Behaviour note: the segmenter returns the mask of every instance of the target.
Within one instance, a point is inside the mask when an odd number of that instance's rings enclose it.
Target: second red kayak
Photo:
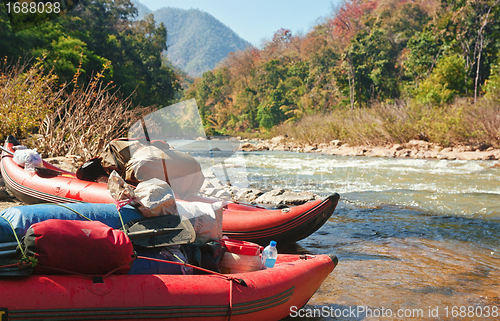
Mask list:
[[[312,201],[298,206],[281,209],[268,209],[257,206],[232,202],[225,203],[223,215],[223,233],[232,239],[244,240],[266,245],[273,239],[280,244],[292,243],[307,237],[320,228],[333,214],[339,199],[339,195],[335,193],[324,199]],[[44,168],[49,169],[48,173],[26,171],[14,162],[12,156],[7,153],[2,152],[1,171],[5,184],[18,199],[28,204],[45,203],[72,203],[76,202],[99,203],[110,203],[114,201],[107,190],[107,185],[103,183],[91,182],[78,179],[75,174],[56,167],[46,162],[43,163]],[[4,146],[8,150],[13,151],[12,147],[20,143],[12,136],[8,136]],[[192,201],[215,202],[215,200],[197,197],[188,200]]]

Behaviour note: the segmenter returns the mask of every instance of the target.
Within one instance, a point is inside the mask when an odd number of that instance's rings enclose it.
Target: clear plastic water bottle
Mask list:
[[[270,268],[274,267],[278,254],[276,247],[277,243],[275,241],[271,241],[269,245],[265,247],[265,248],[262,253],[261,260],[262,264],[262,268]]]

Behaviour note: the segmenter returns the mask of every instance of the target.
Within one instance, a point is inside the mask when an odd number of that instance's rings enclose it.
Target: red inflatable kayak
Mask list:
[[[282,209],[266,209],[261,207],[231,202],[224,206],[223,223],[223,233],[232,239],[244,240],[266,245],[273,239],[280,244],[292,243],[307,237],[320,228],[329,218],[333,213],[338,203],[339,195],[335,193],[322,200],[311,201],[298,206]],[[1,172],[6,185],[13,194],[20,200],[28,204],[45,203],[66,203],[77,202],[100,203],[112,203],[113,199],[108,192],[106,184],[81,180],[73,173],[62,170],[46,162],[42,163],[47,172],[28,172],[14,162],[10,154],[2,152]],[[20,144],[13,136],[8,136],[4,147],[13,152],[12,146]],[[198,197],[192,197],[189,201],[215,202],[216,200]]]
[[[62,275],[35,275],[17,278],[13,277],[0,279],[0,313],[9,320],[189,320],[279,320],[289,315],[293,310],[303,307],[337,264],[336,256],[319,255],[315,256],[280,255],[274,268],[247,273],[219,275],[113,275],[106,277],[93,277]]]

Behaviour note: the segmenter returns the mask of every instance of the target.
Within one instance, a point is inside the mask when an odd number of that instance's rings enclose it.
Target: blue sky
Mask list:
[[[194,8],[207,12],[229,27],[241,37],[256,46],[260,46],[262,40],[271,40],[273,33],[281,28],[291,29],[293,34],[297,34],[300,32],[306,33],[310,28],[316,24],[317,19],[327,16],[331,14],[333,5],[339,3],[339,0],[224,0],[138,0],[152,11],[164,7],[172,7],[186,9]]]

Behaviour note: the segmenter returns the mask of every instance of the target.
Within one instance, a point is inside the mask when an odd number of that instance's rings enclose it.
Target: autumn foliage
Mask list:
[[[362,18],[371,13],[377,7],[378,1],[344,0],[338,10],[328,22],[332,27],[332,33],[333,37],[340,39],[347,44],[363,27]]]
[[[294,125],[314,116],[317,121],[331,117],[346,115],[359,108],[365,109],[394,104],[396,110],[411,108],[437,108],[442,110],[458,99],[475,105],[481,99],[498,100],[498,66],[500,62],[500,30],[496,21],[500,21],[500,0],[475,0],[465,1],[443,0],[344,0],[332,13],[305,35],[293,35],[289,29],[280,29],[260,49],[252,48],[231,54],[215,69],[198,78],[185,94],[186,98],[196,98],[208,133],[245,134],[266,133],[277,126],[293,131]],[[442,124],[424,128],[423,137],[437,137],[436,128],[449,128]],[[462,110],[464,115],[467,108],[462,105],[452,110]],[[390,140],[407,139],[393,136]],[[378,122],[391,121],[379,118]]]

